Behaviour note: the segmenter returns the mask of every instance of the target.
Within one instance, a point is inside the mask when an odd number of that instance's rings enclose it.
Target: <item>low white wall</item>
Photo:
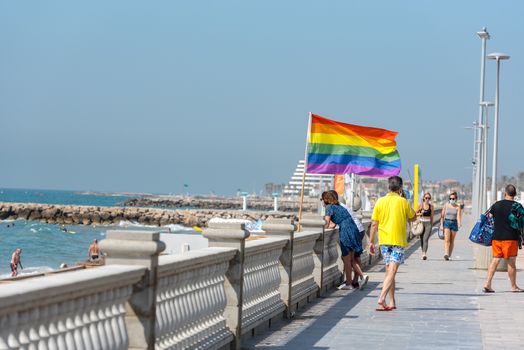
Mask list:
[[[224,285],[226,273],[229,267],[229,261],[236,255],[236,250],[224,248],[207,248],[199,251],[189,252],[179,256],[161,256],[159,260],[156,313],[156,334],[155,349],[189,349],[206,348],[210,343],[217,347],[230,343],[234,337],[227,327],[224,312],[226,301]]]
[[[279,268],[279,259],[281,255],[283,247],[288,243],[288,239],[270,238],[265,238],[246,242],[244,266],[244,281],[242,311],[242,333],[248,332],[262,323],[278,315],[283,313],[286,307],[282,299],[280,291],[281,278]]]
[[[0,349],[57,349],[61,350],[82,349],[128,349],[128,336],[125,322],[126,302],[132,293],[133,285],[142,278],[145,268],[140,267],[115,265],[31,279],[5,285],[0,288]]]
[[[241,338],[261,327],[269,327],[272,318],[289,317],[299,307],[341,282],[342,272],[337,230],[325,230],[322,217],[309,217],[308,229],[297,233],[292,222],[283,220],[268,223],[267,237],[254,240],[245,240],[250,235],[240,224],[219,226],[209,229],[207,236],[215,247],[207,248],[208,239],[198,234],[162,234],[161,239],[167,242],[167,249],[159,237],[159,233],[130,231],[108,233],[107,239],[100,243],[108,248],[108,264],[122,264],[37,278],[5,285],[0,288],[0,349],[125,349],[132,344],[141,344],[134,348],[179,349],[214,349],[232,346],[240,348]],[[191,244],[191,250],[183,254],[158,255],[165,249],[178,253],[185,242]],[[364,265],[374,263],[380,256],[370,257],[366,252],[362,257]],[[370,221],[363,220],[367,231],[362,245],[367,249]]]

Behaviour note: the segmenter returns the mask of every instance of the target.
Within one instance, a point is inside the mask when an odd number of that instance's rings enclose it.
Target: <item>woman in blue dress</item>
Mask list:
[[[360,280],[364,283],[364,276],[360,267],[356,262],[355,258],[355,254],[360,255],[363,250],[359,232],[355,223],[348,211],[340,205],[337,198],[329,191],[322,193],[322,200],[326,207],[325,214],[326,228],[334,228],[337,224],[339,227],[339,235],[342,259],[344,264],[346,277],[346,282],[339,286],[339,289],[353,289],[351,284],[352,278],[352,269],[358,275]]]

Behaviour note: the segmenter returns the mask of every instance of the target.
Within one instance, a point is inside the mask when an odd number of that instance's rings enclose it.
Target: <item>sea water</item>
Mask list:
[[[69,191],[51,190],[25,189],[10,189],[0,188],[0,202],[36,203],[49,204],[76,205],[107,206],[123,205],[123,203],[132,197],[121,195],[110,195],[84,194],[84,192]]]
[[[21,260],[25,273],[34,272],[40,272],[58,268],[63,262],[72,267],[77,261],[87,260],[87,254],[90,243],[96,238],[100,240],[104,238],[107,227],[76,226],[72,225],[65,226],[66,231],[59,226],[35,221],[18,220],[12,221],[0,221],[0,276],[5,277],[10,271],[9,265],[12,253],[17,248],[22,248]]]
[[[112,226],[99,226],[69,225],[63,226],[36,221],[16,220],[5,220],[0,222],[0,277],[7,277],[10,273],[10,262],[13,251],[17,248],[22,248],[21,258],[23,269],[18,272],[27,273],[43,272],[59,268],[62,263],[72,266],[77,262],[86,261],[89,246],[95,238],[99,240],[104,239],[107,230],[122,228],[135,228],[140,229],[145,226],[130,222],[122,222],[118,225]],[[115,196],[84,194],[71,191],[0,189],[0,202],[39,203],[73,205],[118,206],[130,197],[124,196]],[[191,233],[194,229],[176,225],[168,225],[161,230],[177,233]]]

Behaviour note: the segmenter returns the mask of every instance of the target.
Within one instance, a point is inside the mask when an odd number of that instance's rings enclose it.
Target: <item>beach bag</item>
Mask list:
[[[491,246],[493,237],[494,227],[494,218],[488,215],[489,209],[486,213],[482,214],[479,219],[476,223],[471,232],[469,238],[471,242],[486,246]]]
[[[510,226],[519,232],[517,241],[519,250],[522,249],[522,245],[524,240],[524,231],[523,233],[524,225],[524,209],[520,203],[516,202],[512,206],[511,212],[509,216]]]
[[[416,237],[421,236],[424,231],[424,226],[422,221],[418,220],[416,220],[416,221],[412,223],[411,228],[412,234]]]
[[[438,231],[438,235],[439,239],[444,240],[445,236],[444,237],[444,232],[443,230],[439,228]]]
[[[517,230],[522,231],[524,227],[524,209],[520,203],[516,202],[515,201],[512,205],[511,211],[509,217],[510,225],[513,229]]]

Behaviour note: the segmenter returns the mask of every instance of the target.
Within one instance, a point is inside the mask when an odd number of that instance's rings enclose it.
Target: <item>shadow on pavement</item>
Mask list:
[[[335,290],[323,297],[317,299],[298,311],[294,318],[290,320],[282,320],[267,330],[257,335],[241,348],[244,349],[269,349],[273,350],[284,349],[310,349],[314,350],[329,349],[329,347],[319,347],[314,345],[319,341],[338,324],[341,319],[355,319],[360,316],[354,315],[348,315],[349,311],[378,287],[379,282],[369,282],[363,290],[357,290],[341,295],[342,291]],[[300,322],[301,320],[305,322],[296,333],[292,331],[288,332],[286,344],[280,346],[265,344],[265,338],[269,337],[272,333],[278,331],[292,323]],[[320,314],[311,315],[307,313],[313,308],[320,303],[325,303],[329,299],[336,300],[325,310]]]

